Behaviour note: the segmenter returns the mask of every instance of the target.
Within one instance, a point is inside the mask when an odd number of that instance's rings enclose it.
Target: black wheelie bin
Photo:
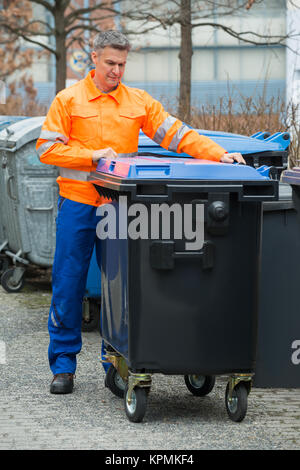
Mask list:
[[[263,225],[260,294],[257,353],[255,373],[252,387],[261,388],[300,388],[300,323],[299,300],[300,258],[300,217],[298,223],[296,206],[292,198],[292,187],[288,184],[280,181],[279,186],[279,201],[268,201],[263,203]]]
[[[102,218],[97,227],[97,234],[102,240],[101,290],[102,294],[102,336],[107,345],[106,359],[111,365],[107,378],[107,385],[114,394],[124,397],[125,410],[129,421],[141,422],[145,414],[152,373],[183,375],[188,390],[196,396],[204,396],[212,390],[216,375],[230,375],[224,396],[228,416],[235,421],[243,421],[247,410],[247,400],[255,367],[259,294],[259,279],[261,248],[262,202],[276,200],[278,196],[278,183],[249,166],[224,164],[189,158],[138,157],[101,160],[89,178],[100,194],[108,198],[107,204],[98,209]]]
[[[295,207],[297,211],[298,216],[298,220],[300,223],[300,167],[294,167],[293,169],[287,170],[283,172],[282,178],[282,182],[291,185],[292,191],[292,198],[294,202]]]

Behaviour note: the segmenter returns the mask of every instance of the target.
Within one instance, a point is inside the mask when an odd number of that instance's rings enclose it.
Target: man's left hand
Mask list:
[[[246,162],[240,153],[226,153],[221,157],[220,162],[227,163],[234,163],[234,161],[238,162],[239,163],[246,164]]]

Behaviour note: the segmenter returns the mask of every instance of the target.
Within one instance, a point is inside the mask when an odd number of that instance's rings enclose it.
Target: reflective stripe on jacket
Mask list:
[[[103,93],[98,90],[93,81],[94,71],[90,71],[86,78],[59,93],[51,105],[37,143],[37,149],[41,162],[58,166],[60,174],[57,180],[60,187],[60,194],[72,200],[97,206],[104,202],[87,178],[90,172],[95,170],[97,165],[92,161],[93,151],[110,147],[121,156],[130,156],[135,155],[138,149],[138,141],[140,128],[149,137],[164,148],[172,151],[183,152],[195,157],[219,161],[225,150],[206,136],[199,136],[197,132],[187,127],[179,120],[167,113],[159,102],[154,99],[145,91],[128,87],[120,83],[116,89],[109,93]]]

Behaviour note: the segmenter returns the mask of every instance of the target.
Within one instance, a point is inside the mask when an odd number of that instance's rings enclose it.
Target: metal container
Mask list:
[[[3,202],[0,206],[0,273],[2,273],[3,269],[7,264],[5,261],[5,256],[1,255],[1,246],[5,240],[2,220],[3,220],[4,205]],[[4,116],[0,116],[0,131],[4,130],[10,126],[12,124],[20,120],[26,119],[27,118],[22,116],[18,116],[2,115]],[[0,200],[3,201],[4,196],[3,192],[4,188],[3,179],[1,179],[1,173],[0,176]],[[9,131],[10,130],[6,131],[7,136],[9,135]],[[1,166],[0,168],[0,173],[1,171]]]
[[[58,196],[58,187],[56,183],[58,172],[56,167],[41,163],[35,148],[37,140],[45,117],[33,117],[15,123],[0,132],[0,179],[2,210],[1,215],[2,237],[0,248],[19,270],[10,270],[10,275],[5,276],[5,282],[9,280],[12,290],[19,288],[25,267],[29,262],[42,267],[51,267],[53,260],[55,245],[55,221],[57,210],[56,204]],[[14,280],[12,276],[17,276]],[[3,273],[1,279],[2,284]]]
[[[6,128],[12,124],[21,120],[27,119],[27,117],[25,116],[20,116],[4,115],[0,115],[0,131]]]

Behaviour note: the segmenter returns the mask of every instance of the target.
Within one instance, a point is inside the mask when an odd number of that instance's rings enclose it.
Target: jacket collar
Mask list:
[[[86,87],[88,96],[88,101],[91,101],[102,96],[110,96],[117,101],[118,104],[120,104],[120,95],[122,85],[120,81],[117,87],[117,88],[112,91],[108,93],[104,93],[99,90],[94,83],[93,78],[95,74],[95,70],[91,70],[85,78],[84,83]]]

